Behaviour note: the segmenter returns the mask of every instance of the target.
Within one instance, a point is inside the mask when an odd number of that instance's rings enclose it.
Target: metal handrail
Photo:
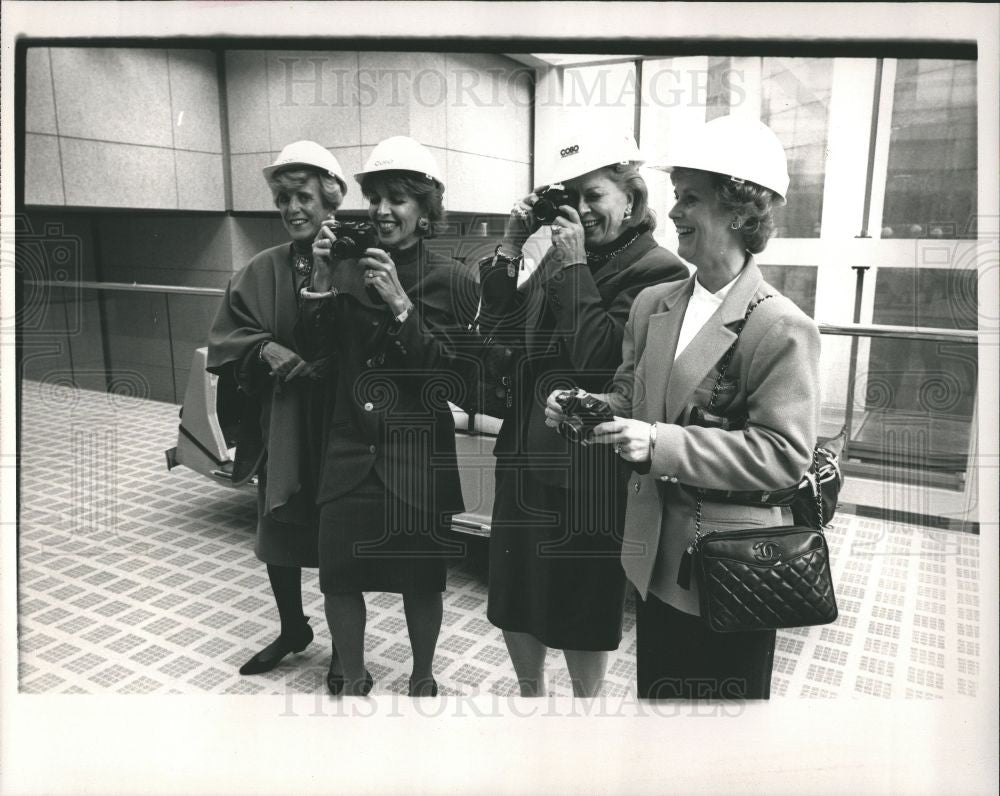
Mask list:
[[[169,285],[144,284],[136,283],[80,281],[72,282],[64,282],[52,280],[25,280],[27,285],[63,288],[77,288],[112,291],[124,291],[162,293],[182,295],[223,296],[226,290],[219,288]]]
[[[862,336],[885,339],[906,339],[927,341],[948,342],[960,341],[973,342],[978,341],[978,331],[928,327],[916,327],[870,324],[839,324],[817,323],[820,333],[835,336]]]
[[[841,324],[817,323],[820,333],[833,336],[862,336],[886,339],[904,339],[934,342],[952,342],[956,341],[977,342],[979,331],[928,327],[917,327],[871,324]],[[224,296],[225,290],[221,288],[197,287],[132,283],[83,281],[71,282],[62,282],[51,280],[26,280],[26,284],[62,288],[79,288],[112,291],[125,291],[159,293],[179,295]]]

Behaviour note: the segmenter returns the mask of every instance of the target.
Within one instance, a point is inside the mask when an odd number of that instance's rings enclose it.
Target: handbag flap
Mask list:
[[[826,547],[826,543],[823,534],[809,527],[785,526],[772,528],[751,529],[752,539],[747,539],[744,533],[723,533],[706,537],[701,544],[703,559],[724,559],[755,567],[769,567],[793,560],[801,556]]]

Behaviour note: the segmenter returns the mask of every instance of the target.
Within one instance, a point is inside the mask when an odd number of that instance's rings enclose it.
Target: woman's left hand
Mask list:
[[[584,241],[585,237],[583,226],[578,213],[576,209],[569,205],[564,205],[559,208],[561,212],[551,224],[552,233],[551,240],[559,256],[557,261],[561,267],[576,263],[587,263]]]
[[[358,262],[360,267],[364,269],[366,286],[374,287],[395,315],[399,315],[412,304],[399,281],[395,265],[391,257],[386,251],[376,248],[368,248]]]
[[[616,416],[613,421],[602,423],[593,429],[590,440],[594,444],[614,444],[616,453],[627,462],[646,462],[650,460],[650,448],[649,444],[650,424],[640,420],[620,418]]]

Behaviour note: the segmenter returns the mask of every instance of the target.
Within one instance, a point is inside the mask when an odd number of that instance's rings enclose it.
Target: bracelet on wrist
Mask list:
[[[495,250],[491,265],[494,267],[501,265],[506,265],[507,275],[510,277],[516,277],[517,273],[523,266],[524,258],[522,252],[512,255],[505,254],[502,250],[503,244],[498,244]]]
[[[313,292],[304,287],[300,291],[300,296],[306,300],[320,300],[336,296],[338,292],[336,288],[332,288],[328,291],[324,292]]]
[[[265,341],[260,343],[257,350],[257,356],[258,360],[266,364],[266,361],[263,354],[264,349],[270,341]]]

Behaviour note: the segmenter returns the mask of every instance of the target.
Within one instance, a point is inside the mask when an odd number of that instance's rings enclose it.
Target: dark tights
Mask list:
[[[267,569],[269,579],[279,614],[281,634],[294,633],[299,629],[305,620],[302,602],[301,585],[301,568],[268,564]],[[332,644],[333,658],[338,658],[336,645]]]
[[[301,589],[301,568],[268,564],[267,568],[268,576],[279,614],[282,634],[293,633],[301,627],[305,618],[303,611]]]

